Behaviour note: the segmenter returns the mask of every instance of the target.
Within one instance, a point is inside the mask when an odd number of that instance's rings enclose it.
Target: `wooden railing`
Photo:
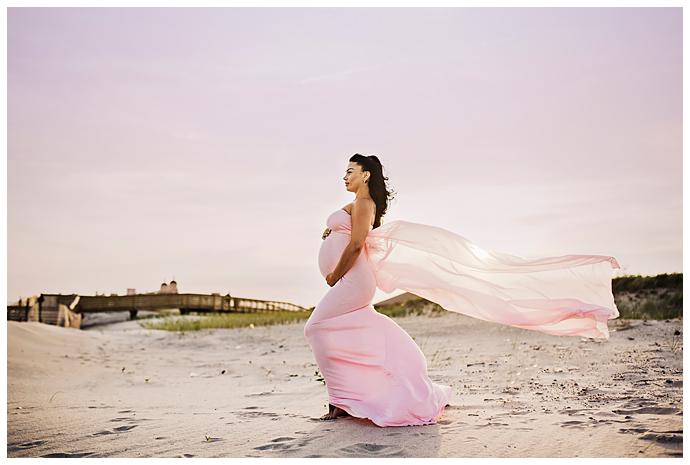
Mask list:
[[[215,294],[208,295],[204,294],[137,294],[139,295],[115,296],[81,296],[74,311],[78,313],[84,313],[133,310],[147,310],[154,311],[160,309],[180,308],[181,313],[187,313],[191,311],[210,312],[246,312],[276,310],[299,311],[305,308],[288,302],[270,301]]]

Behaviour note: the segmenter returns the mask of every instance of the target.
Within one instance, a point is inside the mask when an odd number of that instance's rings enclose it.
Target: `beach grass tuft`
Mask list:
[[[224,314],[200,315],[191,314],[187,316],[170,316],[162,318],[155,318],[139,322],[141,326],[147,329],[153,329],[180,332],[208,329],[237,328],[244,327],[273,325],[290,323],[307,320],[311,314],[311,310],[297,311],[276,311],[241,312]]]

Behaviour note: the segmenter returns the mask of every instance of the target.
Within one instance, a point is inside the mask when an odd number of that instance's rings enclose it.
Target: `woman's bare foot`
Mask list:
[[[345,416],[351,416],[351,415],[342,409],[339,408],[331,404],[329,404],[329,413],[326,414],[321,417],[320,416],[320,420],[329,420],[334,419],[338,417]]]

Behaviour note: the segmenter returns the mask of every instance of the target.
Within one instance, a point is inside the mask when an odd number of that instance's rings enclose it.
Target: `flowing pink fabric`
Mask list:
[[[404,426],[436,423],[452,395],[452,387],[432,382],[427,375],[426,359],[414,340],[390,318],[375,311],[371,302],[377,287],[386,292],[404,290],[439,304],[445,309],[484,320],[556,335],[580,336],[609,339],[607,320],[620,316],[611,291],[612,268],[620,268],[615,258],[602,255],[571,255],[525,258],[483,249],[461,236],[438,227],[396,220],[369,231],[364,248],[353,266],[326,294],[316,306],[303,330],[326,382],[330,403],[357,417],[369,418],[378,426]],[[350,239],[351,219],[346,211],[340,209],[328,216],[327,225],[333,231],[322,243],[319,253],[319,269],[324,277],[334,269]]]
[[[381,226],[368,234],[366,251],[379,288],[385,292],[401,289],[435,302],[445,309],[484,320],[555,335],[578,336],[609,339],[607,320],[619,317],[612,290],[612,268],[621,268],[614,257],[602,255],[571,255],[526,258],[483,249],[462,236],[438,227],[397,220]]]

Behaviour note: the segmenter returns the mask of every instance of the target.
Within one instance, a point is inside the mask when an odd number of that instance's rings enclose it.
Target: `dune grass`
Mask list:
[[[613,296],[620,313],[620,318],[625,319],[641,319],[658,320],[665,319],[682,318],[682,291],[663,290],[655,292],[623,293]]]
[[[435,316],[440,316],[447,312],[447,311],[437,304],[422,298],[418,300],[405,302],[404,304],[395,304],[384,306],[380,306],[376,307],[376,311],[392,318],[416,315]]]
[[[264,311],[249,313],[236,313],[203,315],[199,317],[191,313],[192,318],[182,316],[178,316],[150,319],[138,323],[143,327],[147,329],[153,329],[182,332],[187,331],[196,331],[204,329],[234,328],[254,326],[283,324],[301,321],[308,319],[311,313],[310,309],[305,311]]]
[[[614,299],[619,310],[621,319],[663,319],[682,318],[682,302],[683,298],[682,281],[682,273],[666,273],[653,276],[647,276],[633,275],[614,278],[612,282],[612,288],[614,295]]]

